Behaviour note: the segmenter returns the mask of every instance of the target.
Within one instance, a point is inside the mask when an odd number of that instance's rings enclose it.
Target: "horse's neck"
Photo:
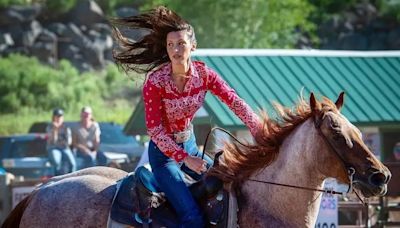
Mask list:
[[[285,226],[299,227],[310,226],[314,224],[318,211],[321,198],[321,194],[317,192],[268,184],[247,181],[242,188],[244,206],[242,210],[241,219],[249,219],[254,220],[249,222],[253,223],[256,227],[274,224],[277,226]],[[284,141],[281,147],[277,160],[272,164],[258,174],[251,177],[253,179],[291,185],[302,186],[310,188],[322,188],[324,176],[319,171],[317,167],[319,164],[316,156],[322,149],[321,143],[312,121],[308,120],[292,132]]]

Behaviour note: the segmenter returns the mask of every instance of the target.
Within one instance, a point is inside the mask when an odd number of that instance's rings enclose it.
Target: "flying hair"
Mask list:
[[[132,71],[139,73],[147,73],[161,65],[170,61],[166,48],[166,38],[168,33],[178,31],[186,30],[190,40],[195,43],[196,41],[194,30],[190,24],[173,11],[163,6],[160,6],[156,8],[135,16],[110,19],[113,26],[113,34],[118,46],[113,51],[113,56],[116,62],[121,68],[127,72]],[[126,27],[132,29],[141,29],[149,32],[140,39],[136,41],[130,39],[124,36],[117,27]]]

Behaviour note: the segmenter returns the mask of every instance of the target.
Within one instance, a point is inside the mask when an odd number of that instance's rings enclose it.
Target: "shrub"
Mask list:
[[[54,14],[62,14],[67,12],[77,4],[77,0],[69,0],[59,1],[49,0],[45,0],[44,3],[46,6],[48,10],[48,12],[50,12]]]
[[[120,73],[114,65],[107,68],[108,70],[97,72],[88,72],[81,74],[67,61],[61,61],[58,69],[54,69],[41,64],[34,58],[14,54],[6,58],[0,59],[0,107],[2,107],[0,113],[12,113],[24,108],[30,108],[38,110],[50,110],[55,107],[70,108],[74,108],[78,105],[85,104],[97,103],[113,99],[112,94],[116,94],[120,90],[124,90],[127,86],[126,80],[127,78]]]
[[[28,5],[32,3],[32,1],[30,0],[0,0],[0,8],[3,8],[7,7],[11,5]]]

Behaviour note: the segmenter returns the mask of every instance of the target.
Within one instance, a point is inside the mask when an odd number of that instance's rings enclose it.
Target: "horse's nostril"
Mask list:
[[[372,174],[371,174],[369,178],[369,183],[374,185],[376,186],[380,186],[386,183],[387,183],[388,179],[388,177],[382,173],[381,172],[377,172]]]
[[[392,176],[390,172],[386,172],[389,174],[386,175],[386,179],[385,183],[388,183],[391,179]]]

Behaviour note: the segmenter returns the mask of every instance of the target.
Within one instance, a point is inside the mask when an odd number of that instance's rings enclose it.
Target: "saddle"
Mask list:
[[[139,167],[134,174],[129,175],[120,181],[119,188],[113,201],[110,213],[111,219],[119,223],[137,227],[178,227],[179,222],[177,214],[160,189],[152,173],[144,167]],[[189,186],[191,193],[203,212],[208,227],[227,227],[227,223],[229,203],[228,201],[229,193],[223,189],[223,182],[216,177],[208,176],[194,183]]]

